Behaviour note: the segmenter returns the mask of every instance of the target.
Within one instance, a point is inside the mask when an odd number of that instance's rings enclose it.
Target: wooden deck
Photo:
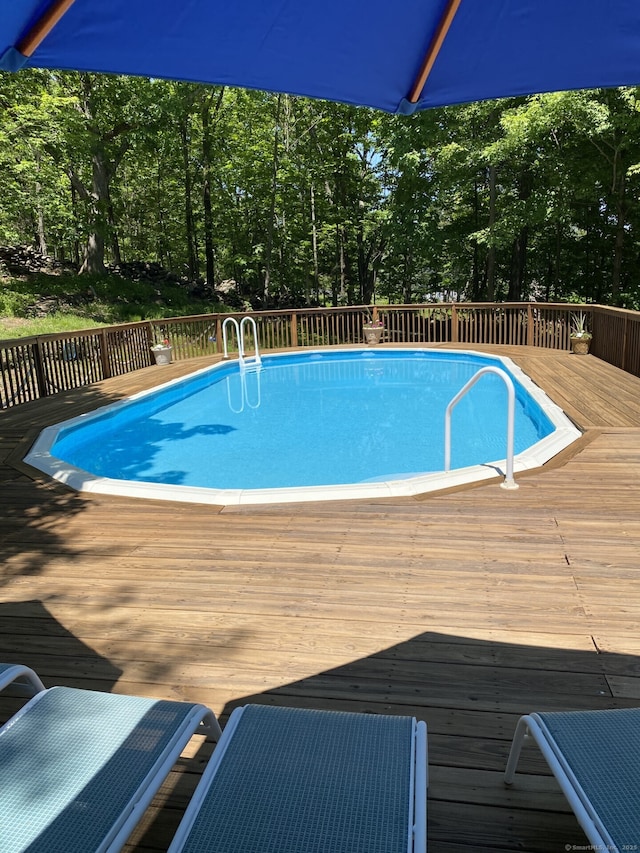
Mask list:
[[[0,414],[2,587],[0,603],[0,659],[32,664],[46,682],[201,701],[225,718],[236,704],[254,702],[415,715],[428,723],[430,756],[429,853],[482,853],[520,851],[555,853],[587,842],[535,748],[527,749],[516,784],[507,791],[501,777],[517,717],[530,710],[625,707],[640,702],[640,381],[593,358],[539,350],[502,348],[586,431],[579,451],[521,478],[518,492],[503,491],[495,484],[414,499],[226,508],[81,495],[45,481],[18,461],[40,427],[202,365],[199,361],[151,369],[25,406]],[[165,851],[207,749],[196,744],[136,835],[130,849]],[[12,705],[6,698],[0,705],[5,717]]]

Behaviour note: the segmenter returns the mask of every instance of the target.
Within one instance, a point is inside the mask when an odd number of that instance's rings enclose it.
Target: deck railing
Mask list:
[[[525,345],[562,350],[569,350],[571,317],[577,310],[586,313],[593,336],[591,351],[595,356],[640,377],[640,312],[595,305],[523,303],[438,303],[418,305],[363,306],[254,312],[251,316],[256,320],[260,350],[363,343],[363,325],[376,318],[383,322],[386,342],[419,344],[444,343]],[[0,407],[5,408],[153,365],[152,345],[166,338],[170,340],[175,361],[222,352],[221,324],[225,317],[232,316],[240,320],[245,314],[204,315],[146,321],[96,329],[0,341]]]

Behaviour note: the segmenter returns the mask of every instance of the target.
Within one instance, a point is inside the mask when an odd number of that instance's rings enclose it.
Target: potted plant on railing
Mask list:
[[[152,346],[151,349],[157,365],[161,365],[170,364],[172,360],[172,348],[169,339],[165,338],[163,341]]]
[[[571,321],[570,340],[572,352],[576,354],[588,354],[592,335],[587,326],[587,316],[583,311],[572,315]]]
[[[367,320],[363,326],[363,330],[366,343],[370,345],[379,344],[381,339],[384,328],[383,322],[377,319]]]

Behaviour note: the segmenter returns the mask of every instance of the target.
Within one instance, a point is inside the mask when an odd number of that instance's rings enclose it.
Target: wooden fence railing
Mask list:
[[[254,312],[261,350],[363,343],[363,324],[372,319],[383,321],[386,342],[419,344],[444,343],[524,345],[563,350],[569,349],[571,316],[578,310],[586,313],[593,336],[591,351],[595,356],[640,377],[640,312],[593,305],[522,303],[438,303],[421,305],[358,306],[352,307]],[[229,316],[240,320],[245,314],[213,314],[141,322],[87,330],[0,341],[0,407],[5,408],[152,365],[151,345],[168,337],[173,348],[173,359],[180,360],[222,352],[222,321]],[[229,349],[237,349],[235,334],[230,330]],[[249,335],[247,351],[251,349],[250,327],[245,327]]]

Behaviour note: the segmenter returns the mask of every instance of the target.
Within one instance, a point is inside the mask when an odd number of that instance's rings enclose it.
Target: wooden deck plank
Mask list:
[[[473,348],[497,350],[515,360],[586,432],[579,449],[519,479],[520,489],[507,493],[494,483],[418,498],[226,508],[75,494],[47,481],[19,460],[41,427],[201,367],[203,359],[143,371],[0,413],[0,544],[4,561],[0,575],[0,658],[32,664],[47,682],[206,702],[226,720],[232,708],[247,702],[414,715],[428,722],[431,766],[429,853],[491,853],[517,850],[544,853],[587,843],[535,749],[526,750],[517,784],[510,790],[502,786],[501,772],[519,714],[538,709],[630,707],[640,701],[640,381],[592,358],[528,348]],[[129,851],[164,851],[208,753],[194,746],[193,759],[183,759],[129,846]],[[0,715],[12,713],[13,701],[0,697]]]

